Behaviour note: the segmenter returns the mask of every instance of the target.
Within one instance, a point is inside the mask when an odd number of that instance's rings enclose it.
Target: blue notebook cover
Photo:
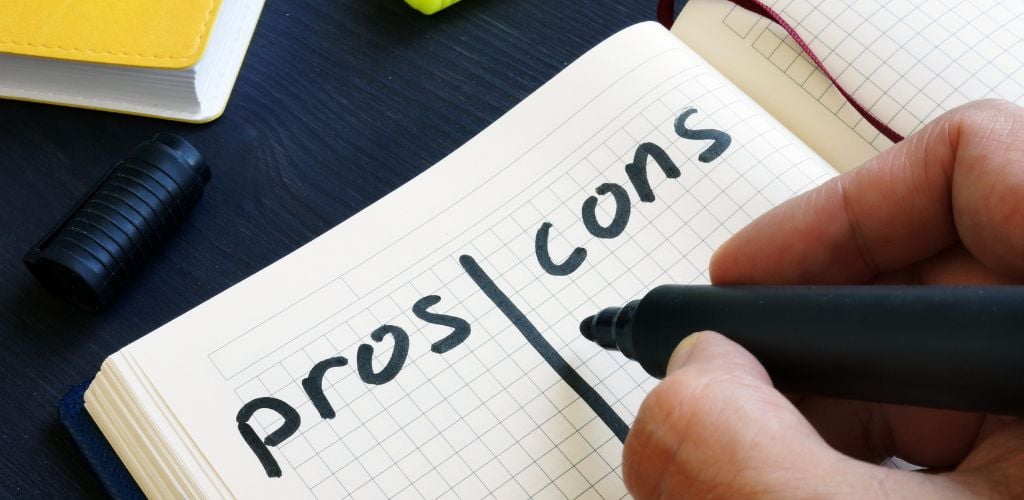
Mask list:
[[[85,409],[84,402],[84,395],[92,380],[72,387],[59,402],[58,407],[60,421],[68,431],[107,491],[114,499],[145,499],[144,495],[126,468]]]

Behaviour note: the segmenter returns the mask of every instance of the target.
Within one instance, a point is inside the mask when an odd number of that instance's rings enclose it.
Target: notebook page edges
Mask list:
[[[859,100],[871,105],[872,111],[902,135],[909,135],[945,111],[969,101],[985,98],[1000,98],[1024,104],[1024,3],[993,0],[937,3],[923,0],[904,0],[892,2],[832,2],[801,0],[772,0],[781,14],[795,24],[803,37],[814,40],[811,48],[823,55],[824,63]]]
[[[217,118],[224,110],[262,9],[263,0],[228,1],[220,10],[217,23],[212,26],[207,49],[197,64],[179,70],[99,64],[6,54],[0,50],[0,97],[156,117],[189,122],[207,122]]]
[[[1024,4],[991,0],[942,4],[920,0],[885,2],[831,2],[816,0],[767,0],[768,4],[796,29],[844,88],[876,116],[905,137],[946,111],[970,101],[985,98],[1000,98],[1024,104],[1024,60],[1019,55],[1024,49]],[[863,120],[779,26],[724,0],[693,0],[686,6],[674,31],[738,84],[840,170],[851,168],[890,146],[891,142]]]
[[[736,230],[772,206],[835,175],[825,162],[667,31],[652,22],[626,29],[593,49],[471,141],[409,183],[288,256],[126,348],[151,387],[134,394],[144,411],[158,413],[157,397],[175,414],[149,416],[155,420],[172,418],[236,496],[370,497],[399,495],[481,497],[492,493],[623,496],[620,458],[623,435],[652,382],[640,367],[579,338],[578,320],[600,307],[634,298],[656,283],[705,283],[711,251]]]
[[[890,144],[848,104],[827,78],[787,35],[773,23],[726,0],[690,0],[683,9],[671,31],[756,101],[839,171],[846,171],[857,166]],[[871,143],[878,137],[886,143]]]

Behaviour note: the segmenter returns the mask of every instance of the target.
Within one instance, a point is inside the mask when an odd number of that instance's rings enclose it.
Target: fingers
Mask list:
[[[1018,420],[998,423],[996,430],[985,437],[955,471],[947,475],[948,479],[955,481],[979,497],[998,498],[1024,498],[1024,432],[1024,421]]]
[[[1020,280],[1015,280],[984,265],[961,244],[957,244],[918,264],[915,272],[918,283],[925,284],[994,285],[1004,285],[1019,284]]]
[[[627,488],[635,498],[871,498],[886,497],[909,498],[957,498],[970,494],[993,495],[992,478],[1005,476],[1009,468],[993,468],[993,458],[1006,458],[1006,450],[994,450],[987,460],[979,460],[972,469],[951,474],[929,475],[886,469],[852,459],[831,449],[789,401],[773,388],[762,366],[746,350],[717,333],[705,332],[691,336],[672,356],[667,377],[646,397],[627,439],[624,451],[623,470]]]
[[[894,455],[917,465],[931,468],[950,469],[962,462],[977,441],[986,416],[978,414],[816,397],[806,397],[796,406],[830,446],[852,457],[877,464]]]
[[[1009,285],[1020,284],[1022,280],[1011,278],[984,265],[961,244],[957,243],[928,258],[903,268],[878,274],[870,280],[870,284],[916,284],[939,285]]]
[[[853,461],[830,449],[788,400],[773,388],[763,368],[752,356],[738,345],[716,333],[705,332],[693,335],[673,354],[668,375],[646,398],[626,441],[624,453],[624,476],[630,492],[637,498],[714,497],[728,498],[761,495],[791,496],[796,492],[820,496],[843,476],[836,475]],[[815,482],[814,477],[829,479]]]
[[[999,273],[1024,278],[1024,259],[1018,258],[1024,251],[1024,109],[1003,101],[980,101],[950,111],[907,139],[860,167],[775,208],[735,235],[717,251],[710,266],[713,283],[861,283],[880,273],[894,270],[937,253],[959,240],[986,266]]]

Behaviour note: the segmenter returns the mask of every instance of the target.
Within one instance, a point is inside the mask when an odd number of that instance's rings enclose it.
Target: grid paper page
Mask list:
[[[622,436],[615,425],[631,423],[645,394],[655,383],[638,365],[581,338],[578,320],[605,306],[622,303],[661,283],[706,283],[710,254],[732,233],[774,205],[835,175],[822,161],[663,29],[648,23],[632,28],[596,49],[460,151],[394,194],[257,276],[248,284],[134,345],[125,356],[141,367],[180,425],[234,494],[270,496],[436,498],[621,498],[626,496],[621,470]],[[288,403],[302,420],[295,430],[269,450],[281,475],[271,479],[235,430],[235,413],[248,402],[268,397]],[[614,238],[596,238],[581,222],[582,203],[606,182],[624,187],[631,200],[626,230]],[[653,159],[647,163],[653,202],[642,202],[624,169],[645,142],[660,146],[683,174],[667,178]],[[583,264],[563,277],[546,273],[538,263],[536,235],[544,223],[551,223],[549,253],[559,263],[579,246],[587,251]],[[721,156],[707,163],[697,160],[710,141],[683,139],[675,125],[682,111],[697,109],[685,122],[690,129],[726,130],[732,141]],[[327,419],[304,388],[314,365],[341,355],[348,364],[327,370],[320,385],[334,415]],[[285,426],[287,416],[264,408],[248,419],[260,439]],[[486,292],[480,280],[489,280],[530,323],[526,326]],[[184,350],[171,336],[196,327],[212,336]],[[296,298],[256,304],[256,291],[273,285]],[[599,196],[597,220],[606,225],[617,215],[611,196]],[[528,329],[533,327],[566,365],[558,369],[550,354],[543,356]],[[214,334],[205,323],[233,312],[260,320],[223,322]],[[168,357],[195,359],[195,370],[171,372]],[[347,251],[357,239],[363,256],[333,263],[329,257]],[[439,210],[421,207],[418,190],[437,193]],[[397,358],[402,366],[390,379],[367,384]],[[423,220],[406,232],[402,218],[420,208]],[[577,374],[582,383],[563,377],[567,370]],[[482,182],[458,183],[476,175]]]
[[[947,110],[973,100],[997,97],[1024,104],[1024,3],[993,0],[962,1],[954,0],[857,0],[767,0],[768,4],[792,24],[839,82],[874,114],[905,137]],[[755,50],[879,151],[892,144],[855,111],[780,26],[733,5],[720,21],[734,34],[748,41]]]
[[[338,352],[354,352],[364,333],[381,324],[420,325],[407,305],[433,292],[453,301],[447,312],[467,319],[474,327],[472,340],[440,357],[426,345],[433,336],[430,328],[409,329],[413,352],[396,383],[370,389],[353,371],[329,383],[332,402],[344,407],[339,418],[319,423],[283,443],[281,452],[318,497],[400,495],[432,497],[450,491],[458,498],[547,494],[572,498],[586,492],[610,499],[623,496],[619,463],[621,444],[545,363],[457,265],[453,255],[475,255],[558,350],[575,356],[572,363],[625,420],[632,421],[643,397],[655,382],[637,365],[619,354],[601,350],[578,334],[578,321],[604,305],[622,303],[661,283],[707,283],[707,265],[713,248],[769,206],[819,182],[826,172],[805,171],[808,158],[785,140],[749,107],[713,97],[722,86],[709,75],[688,73],[672,79],[652,92],[650,104],[640,103],[626,112],[623,125],[599,143],[591,142],[581,156],[551,169],[562,174],[540,184],[498,224],[473,227],[470,241],[434,254],[438,261],[404,271],[417,276],[359,312],[339,311],[340,319],[288,348],[294,352],[236,388],[241,402],[269,393],[287,400],[304,401],[299,383],[314,362]],[[614,240],[597,240],[576,223],[578,204],[604,181],[627,182],[621,166],[629,162],[636,146],[647,141],[669,145],[673,158],[693,158],[693,152],[669,137],[674,111],[694,101],[716,116],[716,124],[739,137],[763,136],[764,140],[742,146],[742,161],[760,157],[767,162],[745,164],[731,158],[702,169],[690,161],[685,179],[663,179],[653,186],[659,202],[638,210],[630,221],[630,236]],[[569,229],[556,242],[588,248],[588,263],[570,279],[547,276],[534,261],[532,245],[537,226],[546,221]],[[298,407],[305,420],[319,420],[311,402]],[[281,421],[264,413],[271,430]],[[601,206],[606,221],[613,216]]]

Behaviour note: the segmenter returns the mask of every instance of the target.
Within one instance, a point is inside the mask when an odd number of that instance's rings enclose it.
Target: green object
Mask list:
[[[458,2],[460,0],[405,0],[408,4],[424,14],[433,14],[449,6]]]

